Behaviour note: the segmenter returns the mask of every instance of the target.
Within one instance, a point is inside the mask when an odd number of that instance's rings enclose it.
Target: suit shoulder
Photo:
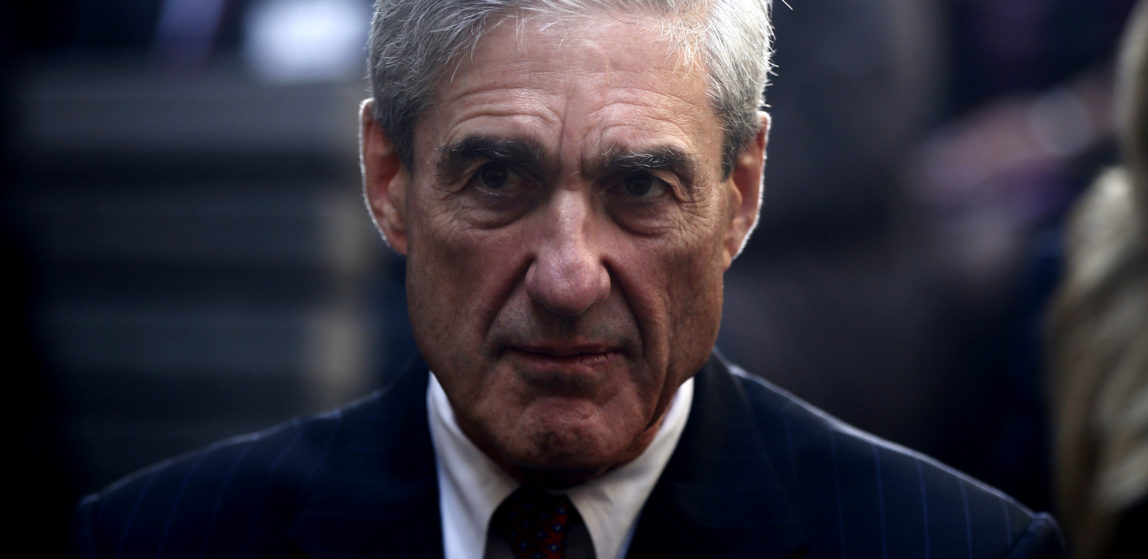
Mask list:
[[[81,501],[75,517],[74,538],[78,556],[145,556],[219,555],[202,546],[210,541],[226,541],[234,556],[285,555],[285,550],[265,548],[275,539],[268,536],[281,533],[308,488],[308,484],[327,459],[343,432],[374,412],[380,397],[377,393],[338,410],[293,420],[256,433],[234,437],[159,463],[132,474]]]
[[[814,530],[838,532],[822,536],[869,549],[885,549],[889,556],[927,556],[1004,556],[1019,552],[1018,557],[1056,557],[1064,555],[1059,531],[1054,520],[1046,514],[1037,515],[1001,491],[919,453],[856,428],[733,365],[729,368],[745,397],[775,465],[807,527],[814,526]],[[897,538],[887,537],[895,531]]]

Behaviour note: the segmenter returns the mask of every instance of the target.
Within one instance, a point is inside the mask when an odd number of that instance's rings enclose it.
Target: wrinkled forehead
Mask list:
[[[523,45],[522,38],[528,30],[538,32],[552,42],[551,46],[575,48],[592,43],[604,34],[599,31],[620,27],[632,30],[634,41],[657,41],[667,45],[676,65],[700,70],[703,66],[704,14],[697,8],[686,10],[672,9],[676,2],[578,2],[579,8],[568,7],[566,2],[540,2],[523,7],[507,10],[486,18],[481,26],[473,31],[471,40],[460,50],[452,54],[447,67],[438,81],[436,89],[449,85],[461,66],[472,63],[487,37],[506,27],[512,27]]]
[[[449,144],[471,134],[526,140],[554,154],[583,152],[582,157],[600,156],[613,148],[669,146],[696,154],[720,144],[719,121],[706,92],[706,77],[701,67],[682,50],[680,41],[663,33],[664,24],[652,18],[613,13],[602,13],[557,19],[549,14],[504,18],[493,24],[475,47],[437,86],[428,109],[416,129],[416,147],[425,163]]]

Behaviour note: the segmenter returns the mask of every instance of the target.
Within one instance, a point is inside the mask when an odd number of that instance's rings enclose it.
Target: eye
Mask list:
[[[508,169],[500,165],[490,164],[486,164],[478,171],[477,178],[483,187],[493,190],[499,190],[505,186],[508,180],[510,173]]]
[[[655,198],[660,196],[667,192],[669,185],[663,181],[649,174],[636,174],[625,177],[620,184],[621,191],[626,195],[634,198],[645,199]]]
[[[471,182],[482,189],[492,193],[511,193],[523,191],[528,189],[532,186],[524,176],[506,165],[499,163],[487,163],[478,169]]]

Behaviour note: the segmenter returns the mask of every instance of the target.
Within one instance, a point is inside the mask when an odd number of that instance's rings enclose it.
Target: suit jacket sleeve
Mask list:
[[[1030,523],[1021,537],[1008,555],[1009,559],[1036,558],[1046,558],[1053,559],[1065,557],[1065,547],[1057,524],[1051,516],[1042,513],[1035,516]]]

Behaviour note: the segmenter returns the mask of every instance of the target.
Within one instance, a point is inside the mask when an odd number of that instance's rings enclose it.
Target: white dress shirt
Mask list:
[[[435,452],[445,553],[445,559],[494,559],[512,557],[509,547],[496,536],[488,542],[489,524],[495,509],[518,487],[517,483],[478,448],[459,428],[444,390],[432,373],[427,394],[429,422]],[[641,509],[670,458],[684,429],[692,403],[693,383],[692,377],[680,387],[656,435],[648,448],[634,460],[589,481],[564,490],[585,522],[584,531],[578,527],[567,536],[567,558],[615,559],[623,557],[630,544]]]

